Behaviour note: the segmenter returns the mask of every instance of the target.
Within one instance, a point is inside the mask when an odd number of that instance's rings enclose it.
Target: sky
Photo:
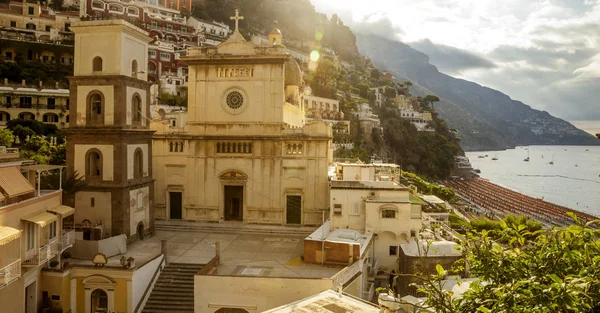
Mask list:
[[[395,40],[401,41],[430,56],[430,63],[437,66],[442,72],[496,89],[539,110],[544,110],[558,117],[571,121],[577,126],[593,133],[600,131],[600,0],[383,0],[311,0],[317,11],[330,15],[336,12],[354,31],[377,34]]]

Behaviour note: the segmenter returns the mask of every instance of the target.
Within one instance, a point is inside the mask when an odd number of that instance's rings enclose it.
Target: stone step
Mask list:
[[[170,305],[176,307],[187,307],[191,306],[193,307],[194,302],[194,298],[186,299],[182,299],[172,300],[174,299],[160,298],[162,299],[157,299],[149,300],[146,305],[149,307],[154,307],[159,306]]]
[[[163,300],[172,301],[188,301],[188,300],[193,302],[194,298],[193,294],[185,294],[185,295],[169,293],[169,294],[165,293],[163,294],[152,294],[152,301],[165,301]]]
[[[193,294],[193,286],[192,288],[185,286],[187,287],[180,287],[172,285],[162,285],[160,286],[155,286],[154,290],[159,291],[176,293],[181,294]]]
[[[141,312],[148,313],[161,313],[165,312],[172,313],[194,313],[194,309],[193,306],[190,308],[186,307],[178,308],[172,308],[156,307],[145,309]]]
[[[147,305],[147,309],[149,310],[154,309],[161,309],[165,311],[165,312],[171,310],[194,310],[194,306],[192,302],[192,304],[184,304],[174,303],[164,302],[166,303],[157,304]]]

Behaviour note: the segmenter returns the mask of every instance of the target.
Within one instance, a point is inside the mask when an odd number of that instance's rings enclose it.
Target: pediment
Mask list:
[[[242,55],[252,55],[256,54],[255,50],[255,46],[253,44],[246,41],[230,41],[228,40],[217,47],[218,54]]]
[[[106,276],[102,275],[91,275],[82,280],[82,284],[85,286],[86,285],[97,285],[101,284],[110,285],[114,285],[116,282],[110,278]]]
[[[220,178],[223,179],[236,179],[240,180],[247,179],[247,175],[241,172],[237,171],[227,171],[221,175]]]

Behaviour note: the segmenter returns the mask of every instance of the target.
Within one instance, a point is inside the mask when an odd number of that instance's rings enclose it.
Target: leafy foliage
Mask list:
[[[440,282],[445,278],[441,275],[433,275],[425,279],[420,290],[428,296],[427,304],[437,312],[447,313],[462,312],[598,312],[600,308],[600,246],[598,242],[600,229],[591,227],[600,221],[594,221],[584,224],[573,214],[568,214],[577,221],[574,225],[564,228],[532,231],[520,217],[507,218],[510,222],[502,222],[498,235],[510,244],[501,246],[487,231],[469,233],[462,247],[471,270],[471,276],[479,279],[475,282],[470,284],[470,288],[460,296],[453,295],[451,291],[442,290]],[[516,220],[520,225],[511,223]]]
[[[14,141],[14,137],[11,131],[6,129],[0,129],[0,146],[11,147]]]

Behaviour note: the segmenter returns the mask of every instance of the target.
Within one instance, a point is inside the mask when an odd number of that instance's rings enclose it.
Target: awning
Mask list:
[[[16,239],[20,237],[21,233],[21,231],[17,229],[9,227],[4,226],[0,226],[0,246],[7,244]]]
[[[53,214],[46,212],[41,212],[39,213],[34,215],[26,218],[21,219],[27,221],[37,224],[41,227],[48,225],[48,224],[57,220],[57,216]]]
[[[74,214],[74,208],[68,206],[62,205],[60,205],[56,207],[47,211],[51,212],[56,213],[61,215],[63,218],[71,215]]]
[[[11,167],[0,167],[0,188],[2,188],[8,197],[13,197],[23,195],[29,193],[34,192],[34,188],[29,182],[21,173],[16,167],[9,166]]]
[[[54,170],[64,168],[66,167],[62,165],[55,165],[37,164],[33,164],[35,165],[30,165],[22,166],[21,169],[24,170],[46,171]]]

